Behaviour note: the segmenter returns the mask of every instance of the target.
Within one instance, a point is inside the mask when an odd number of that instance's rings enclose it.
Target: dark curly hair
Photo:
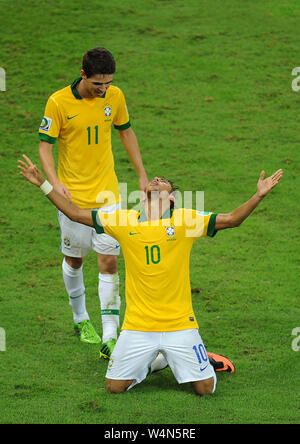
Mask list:
[[[180,189],[179,188],[173,181],[165,177],[160,177],[160,179],[161,179],[168,182],[171,188],[171,193],[169,194],[176,192],[176,190]]]
[[[82,64],[82,68],[88,78],[94,75],[99,74],[115,74],[116,66],[114,58],[110,51],[103,47],[96,47],[87,51],[83,58]]]
[[[161,179],[166,180],[169,184],[171,186],[171,190],[170,194],[174,195],[175,199],[176,197],[176,191],[179,190],[179,187],[171,180],[164,177],[161,177]],[[174,209],[175,205],[175,203],[173,202],[171,202],[170,207],[172,209]]]

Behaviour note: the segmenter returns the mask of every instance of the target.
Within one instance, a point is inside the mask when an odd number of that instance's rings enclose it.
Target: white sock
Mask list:
[[[103,274],[99,273],[99,283],[98,290],[101,308],[101,312],[103,335],[102,339],[103,343],[104,343],[112,339],[117,339],[117,332],[119,325],[120,310],[121,300],[119,294],[119,277],[118,273],[112,274]]]
[[[73,318],[75,323],[79,323],[85,320],[89,320],[89,316],[86,310],[85,297],[85,287],[84,287],[82,266],[78,269],[74,269],[68,264],[64,258],[62,265],[63,277],[65,285],[69,298],[69,304],[72,308],[73,314]]]

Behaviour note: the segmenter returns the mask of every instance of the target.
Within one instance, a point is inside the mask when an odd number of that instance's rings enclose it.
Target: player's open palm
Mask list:
[[[18,167],[21,171],[20,170],[20,174],[28,180],[28,181],[37,186],[40,186],[45,180],[42,173],[41,172],[36,165],[34,165],[31,161],[29,157],[28,158],[25,154],[21,157],[23,157],[25,161],[19,160],[18,161]]]
[[[265,171],[262,171],[259,178],[257,185],[257,189],[260,197],[263,197],[267,195],[279,182],[282,176],[282,169],[278,169],[274,174],[269,177],[265,179],[264,177],[265,175]]]

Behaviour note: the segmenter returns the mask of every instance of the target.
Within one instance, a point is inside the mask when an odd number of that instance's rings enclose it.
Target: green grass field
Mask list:
[[[51,0],[43,4],[34,0],[1,0],[0,66],[6,70],[6,92],[0,92],[0,230],[1,252],[0,283],[0,327],[6,331],[6,351],[0,351],[0,423],[186,424],[249,423],[300,423],[299,375],[300,371],[300,353],[292,349],[292,330],[300,325],[299,282],[299,104],[300,94],[291,89],[292,69],[300,65],[299,40],[300,3],[296,1],[187,0],[89,1]],[[225,354],[234,360],[237,370],[234,375],[221,374],[215,395],[199,398],[193,394],[189,385],[179,386],[169,369],[152,376],[124,395],[109,395],[105,390],[106,361],[98,360],[98,347],[81,344],[74,335],[72,317],[61,275],[61,257],[56,211],[36,188],[31,187],[18,175],[17,160],[24,152],[38,163],[38,130],[48,95],[71,83],[79,74],[82,56],[90,47],[107,46],[118,60],[115,82],[125,93],[133,127],[137,135],[149,178],[158,174],[174,179],[182,190],[205,190],[205,210],[228,212],[254,194],[259,173],[263,168],[269,175],[279,168],[284,170],[283,181],[240,228],[219,233],[215,238],[201,240],[194,245],[191,261],[191,285],[200,290],[193,295],[194,306],[203,339],[209,350]],[[85,276],[88,309],[93,323],[101,334],[96,258],[92,252],[86,259]],[[128,183],[128,192],[137,189],[137,178],[115,131],[113,135],[113,145],[119,181]],[[119,262],[123,317],[124,309],[124,263],[121,255]]]

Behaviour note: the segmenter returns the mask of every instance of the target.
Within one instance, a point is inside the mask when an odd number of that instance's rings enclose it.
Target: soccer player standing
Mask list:
[[[90,50],[84,55],[80,75],[72,84],[52,94],[48,100],[39,131],[40,144],[39,149],[40,161],[47,176],[56,191],[83,209],[101,208],[104,212],[114,211],[120,207],[118,182],[114,168],[114,160],[111,147],[111,128],[112,124],[119,132],[121,141],[131,160],[138,174],[140,190],[144,190],[148,181],[141,157],[137,139],[132,129],[124,95],[118,87],[111,85],[115,71],[115,60],[111,53],[102,46]],[[61,250],[64,255],[62,267],[63,277],[73,314],[75,329],[83,342],[100,343],[100,339],[90,321],[85,302],[85,289],[83,275],[83,259],[91,249],[96,252],[99,270],[99,283],[98,290],[100,300],[103,332],[101,353],[103,357],[109,357],[116,341],[120,307],[119,284],[117,265],[117,258],[120,251],[119,243],[106,234],[98,235],[93,228],[87,227],[72,221],[59,211],[58,215],[61,234]],[[57,174],[52,148],[58,138],[59,152]]]

